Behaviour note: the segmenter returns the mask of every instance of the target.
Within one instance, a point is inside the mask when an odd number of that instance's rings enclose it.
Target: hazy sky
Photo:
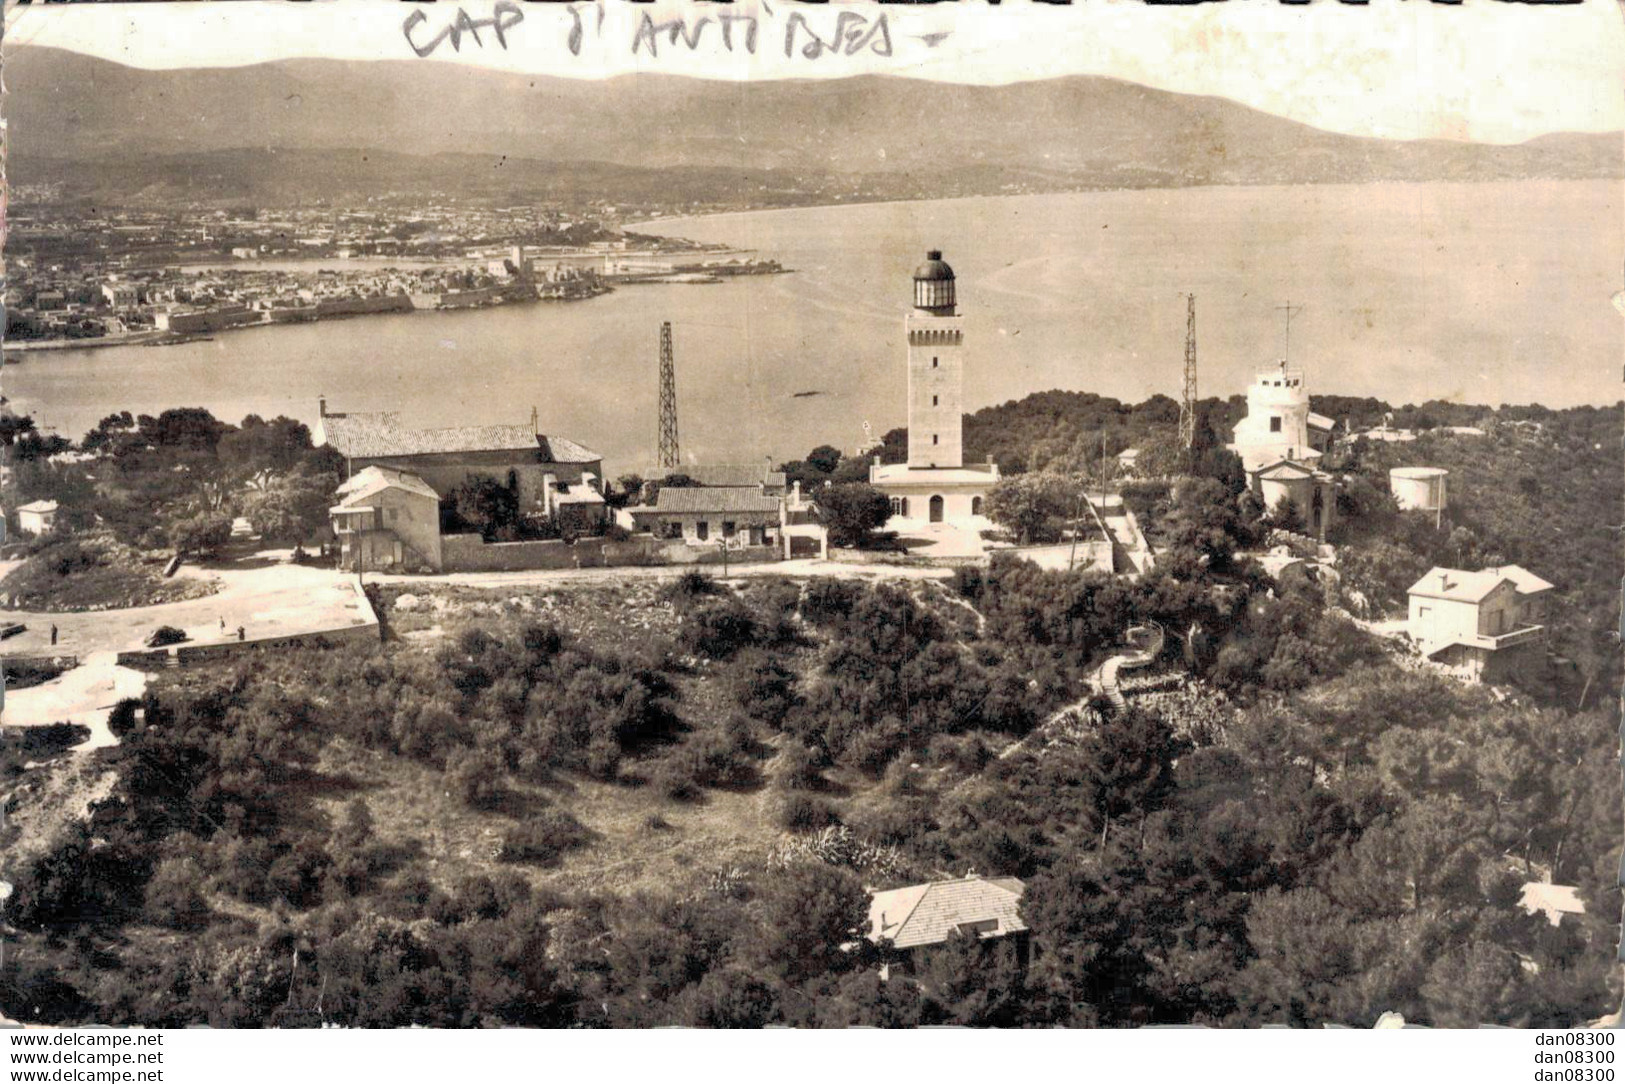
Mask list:
[[[508,31],[506,50],[485,30],[480,48],[466,38],[457,54],[445,40],[426,63],[457,62],[585,78],[647,69],[717,78],[820,78],[870,71],[988,83],[1079,73],[1115,76],[1174,91],[1218,95],[1330,130],[1395,138],[1440,137],[1512,142],[1559,130],[1604,131],[1625,129],[1625,22],[1619,0],[1552,6],[1470,0],[1459,6],[1411,0],[1376,0],[1367,7],[1321,1],[1298,7],[1262,0],[1151,8],[1135,0],[1085,0],[1064,10],[1011,0],[996,9],[975,0],[918,8],[864,4],[801,5],[785,0],[745,0],[731,5],[579,3],[584,29],[578,55],[566,43],[575,18],[564,4],[519,3],[523,21]],[[401,28],[414,6],[373,0],[322,0],[316,3],[90,4],[9,8],[6,46],[33,43],[66,48],[143,67],[238,65],[288,57],[415,58]],[[762,25],[754,54],[741,48],[742,22],[731,53],[724,49],[714,22],[692,52],[661,37],[658,57],[630,48],[646,13],[657,21],[719,13],[759,14]],[[784,37],[794,13],[815,33],[828,36],[841,10],[885,16],[893,54],[802,56],[803,34],[787,58]],[[422,46],[456,17],[455,4],[426,5],[413,39]],[[497,0],[468,0],[462,6],[476,19],[490,16]]]

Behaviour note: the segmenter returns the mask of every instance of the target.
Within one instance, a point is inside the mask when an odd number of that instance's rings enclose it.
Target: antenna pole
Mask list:
[[[1277,306],[1277,311],[1282,311],[1285,316],[1285,334],[1282,363],[1282,368],[1284,372],[1290,353],[1290,325],[1293,315],[1302,311],[1302,306],[1294,306],[1288,301],[1285,305]]]

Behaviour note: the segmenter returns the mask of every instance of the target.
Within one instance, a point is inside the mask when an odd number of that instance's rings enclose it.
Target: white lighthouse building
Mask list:
[[[1284,360],[1278,365],[1258,371],[1247,393],[1248,413],[1234,428],[1231,448],[1241,459],[1254,493],[1271,509],[1289,500],[1300,510],[1308,533],[1323,539],[1331,521],[1335,502],[1335,480],[1316,466],[1331,441],[1334,420],[1311,412],[1303,370],[1289,368]]]
[[[913,308],[905,318],[908,384],[908,458],[906,464],[873,464],[869,481],[891,498],[893,512],[892,529],[910,529],[942,523],[976,529],[988,527],[982,506],[986,494],[999,479],[997,466],[991,462],[967,466],[963,461],[962,423],[963,403],[964,339],[963,317],[958,312],[954,271],[934,249],[913,275]]]
[[[1284,459],[1305,462],[1319,458],[1330,443],[1334,420],[1310,412],[1308,393],[1302,369],[1289,369],[1284,361],[1279,365],[1260,370],[1247,392],[1248,414],[1235,426],[1232,447],[1249,471]]]

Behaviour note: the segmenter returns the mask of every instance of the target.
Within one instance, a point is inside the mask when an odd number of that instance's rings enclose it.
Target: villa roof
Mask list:
[[[930,487],[956,485],[990,485],[999,480],[997,466],[990,464],[973,464],[952,468],[924,468],[912,467],[905,463],[879,465],[871,468],[871,482],[877,485]]]
[[[1553,585],[1520,566],[1508,565],[1476,571],[1467,571],[1435,567],[1409,588],[1408,594],[1454,601],[1479,602],[1502,583],[1511,583],[1518,593],[1528,595],[1552,589]]]
[[[1301,462],[1289,459],[1283,459],[1259,467],[1254,472],[1258,477],[1266,479],[1274,479],[1293,476],[1302,477],[1311,477],[1321,473]]]
[[[577,443],[562,437],[537,434],[535,438],[539,443],[545,460],[557,463],[583,464],[602,461],[602,455]]]
[[[1522,886],[1520,902],[1526,913],[1532,915],[1543,912],[1551,925],[1560,925],[1562,916],[1584,914],[1586,909],[1576,886],[1557,885],[1545,882],[1528,882]]]
[[[659,491],[654,511],[663,514],[707,513],[778,513],[780,506],[780,498],[764,496],[747,488],[719,487],[663,487]]]
[[[1408,594],[1454,601],[1478,603],[1504,582],[1513,582],[1510,578],[1492,571],[1466,571],[1436,566],[1409,588]]]
[[[734,487],[743,488],[764,486],[783,487],[786,483],[786,475],[781,471],[776,471],[764,464],[710,464],[685,466],[670,469],[667,473],[687,476],[704,487]]]
[[[584,463],[600,461],[601,456],[567,439],[536,434],[530,426],[518,425],[463,426],[429,429],[417,429],[404,426],[397,412],[325,414],[321,420],[321,428],[327,443],[350,458],[369,458],[491,451],[538,451],[543,462]]]
[[[58,510],[58,502],[50,500],[37,500],[21,506],[16,511],[21,512],[26,512],[44,514],[52,513]]]
[[[1335,428],[1336,423],[1334,419],[1327,416],[1312,412],[1307,415],[1307,422],[1310,427],[1329,431]]]
[[[972,926],[979,937],[992,938],[1026,931],[1028,927],[1019,915],[1019,904],[1025,884],[1014,878],[986,879],[972,874],[963,879],[932,882],[871,894],[868,937],[872,942],[888,938],[897,949],[944,943],[960,927]]]
[[[353,511],[360,510],[358,503],[387,489],[396,488],[436,501],[440,500],[438,493],[418,476],[409,472],[398,471],[376,466],[369,466],[339,486],[336,492],[341,499],[338,507]]]
[[[1506,565],[1488,570],[1513,581],[1519,593],[1527,595],[1553,589],[1554,585],[1533,573],[1517,565]]]

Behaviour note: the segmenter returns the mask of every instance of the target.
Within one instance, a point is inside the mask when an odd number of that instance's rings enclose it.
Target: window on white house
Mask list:
[[[1277,416],[1270,417],[1270,432],[1277,433],[1282,431],[1282,419]]]

